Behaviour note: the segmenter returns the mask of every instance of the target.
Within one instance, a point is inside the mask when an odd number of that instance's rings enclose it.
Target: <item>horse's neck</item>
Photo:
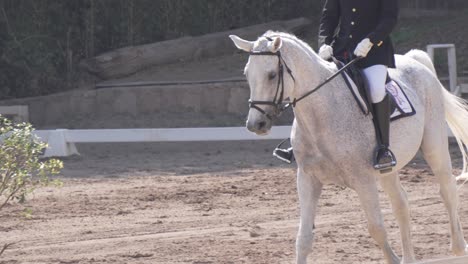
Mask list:
[[[353,98],[341,76],[337,77],[313,93],[298,102],[294,110],[296,121],[296,128],[308,135],[310,135],[309,139],[329,136],[333,137],[335,133],[341,133],[352,126],[356,119],[356,115],[360,114],[356,108]],[[324,61],[310,49],[300,42],[291,41],[287,41],[288,46],[284,44],[285,54],[288,54],[288,61],[293,67],[293,72],[295,76],[295,84],[291,95],[295,98],[299,98],[314,89],[332,75],[338,70],[335,64]]]
[[[350,104],[352,99],[352,94],[343,94],[349,91],[343,86],[344,82],[338,76],[330,82],[298,103],[294,109],[297,124],[299,129],[310,135],[316,135],[316,137],[323,137],[324,135],[339,131],[347,120],[352,117]],[[297,83],[295,88],[294,95],[297,98],[310,91],[316,87],[337,71],[336,66],[324,62],[314,57],[312,60],[301,60],[299,75],[297,78]]]

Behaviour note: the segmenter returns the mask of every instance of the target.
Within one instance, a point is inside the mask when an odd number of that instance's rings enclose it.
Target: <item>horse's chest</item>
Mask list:
[[[310,175],[312,175],[324,184],[334,184],[342,186],[352,187],[354,182],[363,174],[369,173],[368,171],[370,167],[372,157],[373,143],[356,145],[355,139],[351,139],[345,142],[335,142],[332,144],[317,143],[314,150],[309,150],[304,154],[302,159],[298,159],[298,164],[303,167],[305,172]]]
[[[342,165],[338,162],[325,156],[315,153],[314,157],[306,158],[300,161],[302,167],[305,173],[309,175],[312,175],[319,180],[322,184],[334,184],[342,186],[348,186],[349,180],[347,177],[348,173],[347,174]]]
[[[307,174],[312,175],[324,184],[333,184],[350,187],[356,182],[356,177],[368,172],[368,168],[371,168],[372,155],[375,144],[375,138],[372,126],[372,122],[358,112],[354,122],[346,122],[346,120],[341,120],[334,125],[325,128],[321,127],[326,132],[318,133],[296,133],[296,141],[293,147],[295,151],[297,161],[299,166],[303,168]],[[336,120],[329,118],[327,121]]]

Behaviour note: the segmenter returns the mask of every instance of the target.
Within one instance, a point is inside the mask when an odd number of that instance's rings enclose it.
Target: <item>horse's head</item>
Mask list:
[[[293,76],[281,53],[283,45],[283,39],[279,36],[271,37],[261,37],[256,41],[250,41],[244,40],[236,36],[232,35],[230,37],[238,49],[251,53],[244,72],[250,87],[250,98],[249,103],[250,109],[246,123],[247,129],[260,135],[267,134],[271,128],[273,119],[279,115],[282,111],[284,106],[284,99],[289,97],[294,81]]]

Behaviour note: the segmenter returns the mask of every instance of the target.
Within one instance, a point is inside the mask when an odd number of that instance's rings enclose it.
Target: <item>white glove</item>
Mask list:
[[[333,48],[329,45],[328,45],[325,44],[320,47],[318,55],[323,59],[326,60],[330,60],[333,55]]]
[[[358,44],[354,52],[354,55],[358,57],[362,57],[362,58],[366,57],[369,52],[373,46],[373,43],[368,39],[370,38],[365,38]]]

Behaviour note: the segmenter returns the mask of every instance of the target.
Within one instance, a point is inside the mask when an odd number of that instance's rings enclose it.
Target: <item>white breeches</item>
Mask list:
[[[381,102],[384,98],[386,93],[385,88],[386,81],[387,75],[387,66],[383,65],[375,65],[369,67],[362,70],[364,74],[368,87],[369,87],[372,103],[376,103]]]

